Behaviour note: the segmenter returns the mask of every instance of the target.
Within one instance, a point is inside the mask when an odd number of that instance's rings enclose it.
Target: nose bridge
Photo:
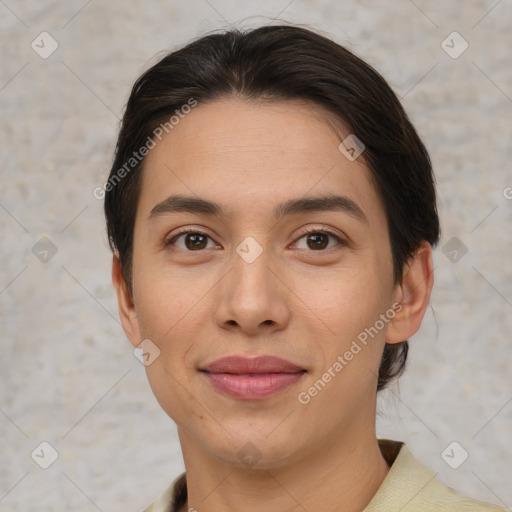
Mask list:
[[[233,255],[233,272],[236,274],[234,278],[237,285],[237,291],[243,295],[251,295],[256,292],[260,297],[269,292],[269,287],[273,287],[269,281],[275,279],[270,269],[271,261],[271,252],[268,247],[264,247],[265,241],[259,236],[261,244],[252,236],[247,236],[235,249],[235,255]]]

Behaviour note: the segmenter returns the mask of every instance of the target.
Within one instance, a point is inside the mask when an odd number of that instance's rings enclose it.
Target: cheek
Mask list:
[[[220,277],[211,271],[192,266],[188,268],[173,267],[157,258],[153,262],[148,256],[145,261],[141,257],[138,266],[134,266],[134,297],[138,320],[142,336],[151,340],[158,346],[161,352],[161,361],[165,361],[166,367],[178,375],[190,370],[192,357],[195,352],[194,345],[205,339],[204,328],[211,328],[212,311],[211,292]]]
[[[187,374],[180,370],[180,365],[171,366],[164,360],[165,356],[163,355],[151,365],[146,367],[146,372],[147,378],[153,393],[160,406],[170,418],[178,424],[186,424],[195,421],[204,421],[205,409],[201,407],[202,401],[201,397],[195,392],[191,390],[191,383],[186,380]]]
[[[316,338],[317,346],[322,355],[314,374],[302,390],[311,397],[318,395],[318,400],[311,398],[311,402],[315,404],[311,410],[321,410],[327,421],[336,422],[345,416],[347,410],[356,409],[374,395],[377,384],[377,376],[385,341],[386,323],[379,319],[388,309],[388,291],[377,279],[369,276],[367,272],[362,272],[350,278],[335,280],[324,287],[322,301],[315,299],[317,306],[313,306],[321,321],[315,320],[318,326],[326,324],[329,328],[325,336],[321,334]],[[332,409],[331,404],[340,404]]]
[[[194,317],[196,313],[195,309],[204,294],[203,286],[196,280],[191,281],[179,270],[167,268],[163,265],[156,265],[149,262],[145,263],[142,257],[138,265],[134,267],[133,279],[134,285],[134,299],[141,332],[148,338],[154,338],[162,343],[177,337],[182,324],[188,324]]]
[[[204,306],[194,294],[188,294],[187,290],[163,279],[147,280],[144,289],[139,290],[140,307],[136,310],[143,336],[150,339],[159,349],[159,356],[152,364],[146,367],[147,378],[153,392],[162,409],[175,421],[180,422],[184,410],[189,415],[200,417],[200,411],[190,395],[196,370],[193,365],[191,356],[194,352],[194,346],[201,338],[201,319],[204,319]]]
[[[318,346],[322,354],[321,366],[318,370],[322,374],[330,369],[336,376],[331,391],[356,387],[363,389],[373,388],[373,381],[375,380],[384,346],[387,323],[380,320],[380,315],[385,314],[389,306],[389,289],[383,279],[378,279],[378,267],[373,267],[372,272],[367,267],[340,273],[338,280],[334,277],[314,294],[308,304],[312,311],[318,312],[318,319],[314,320],[319,330],[323,329],[322,333],[316,333]],[[342,357],[341,363],[337,357]],[[330,379],[328,374],[325,379]]]
[[[348,337],[356,335],[364,328],[374,323],[380,313],[384,312],[387,306],[389,291],[384,285],[383,280],[378,278],[378,273],[369,267],[345,269],[337,275],[330,275],[323,286],[316,286],[314,292],[309,294],[306,303],[311,309],[318,313],[319,318],[325,321],[331,333],[346,340]]]

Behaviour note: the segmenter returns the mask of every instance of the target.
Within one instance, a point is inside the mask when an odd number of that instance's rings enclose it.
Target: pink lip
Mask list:
[[[272,356],[262,356],[254,358],[247,358],[240,356],[233,356],[219,359],[200,369],[216,389],[231,397],[249,400],[254,400],[266,398],[284,389],[297,382],[302,376],[306,370],[288,361]]]

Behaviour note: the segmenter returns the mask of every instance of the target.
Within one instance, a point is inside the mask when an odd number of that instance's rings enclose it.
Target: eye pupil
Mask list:
[[[313,241],[313,245],[312,248],[321,249],[325,248],[328,244],[328,235],[320,233],[315,233],[317,234],[311,234],[307,236],[308,243]],[[323,237],[323,240],[319,240],[320,237]]]

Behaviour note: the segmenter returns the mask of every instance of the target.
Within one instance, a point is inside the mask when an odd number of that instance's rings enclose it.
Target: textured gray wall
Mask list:
[[[145,374],[120,326],[110,276],[110,256],[105,235],[101,203],[92,194],[107,176],[120,117],[134,79],[164,52],[232,22],[255,26],[275,17],[321,30],[369,61],[389,80],[429,148],[437,176],[443,239],[435,253],[436,281],[429,310],[419,333],[412,338],[409,368],[398,386],[382,394],[379,406],[378,435],[408,441],[411,451],[447,484],[475,497],[511,508],[512,362],[512,243],[512,116],[512,4],[510,0],[448,1],[395,0],[391,1],[281,0],[260,1],[202,0],[155,2],[88,1],[46,2],[5,0],[0,2],[0,93],[2,158],[0,208],[1,263],[0,268],[0,511],[100,510],[104,512],[141,509],[158,496],[183,467],[175,426],[160,409],[147,384]],[[440,455],[454,440],[469,453],[469,458],[455,470]],[[59,453],[56,461],[46,470],[37,465],[51,462],[52,447]],[[456,466],[463,451],[457,444],[451,464]],[[53,43],[44,30],[59,44],[50,56]]]

